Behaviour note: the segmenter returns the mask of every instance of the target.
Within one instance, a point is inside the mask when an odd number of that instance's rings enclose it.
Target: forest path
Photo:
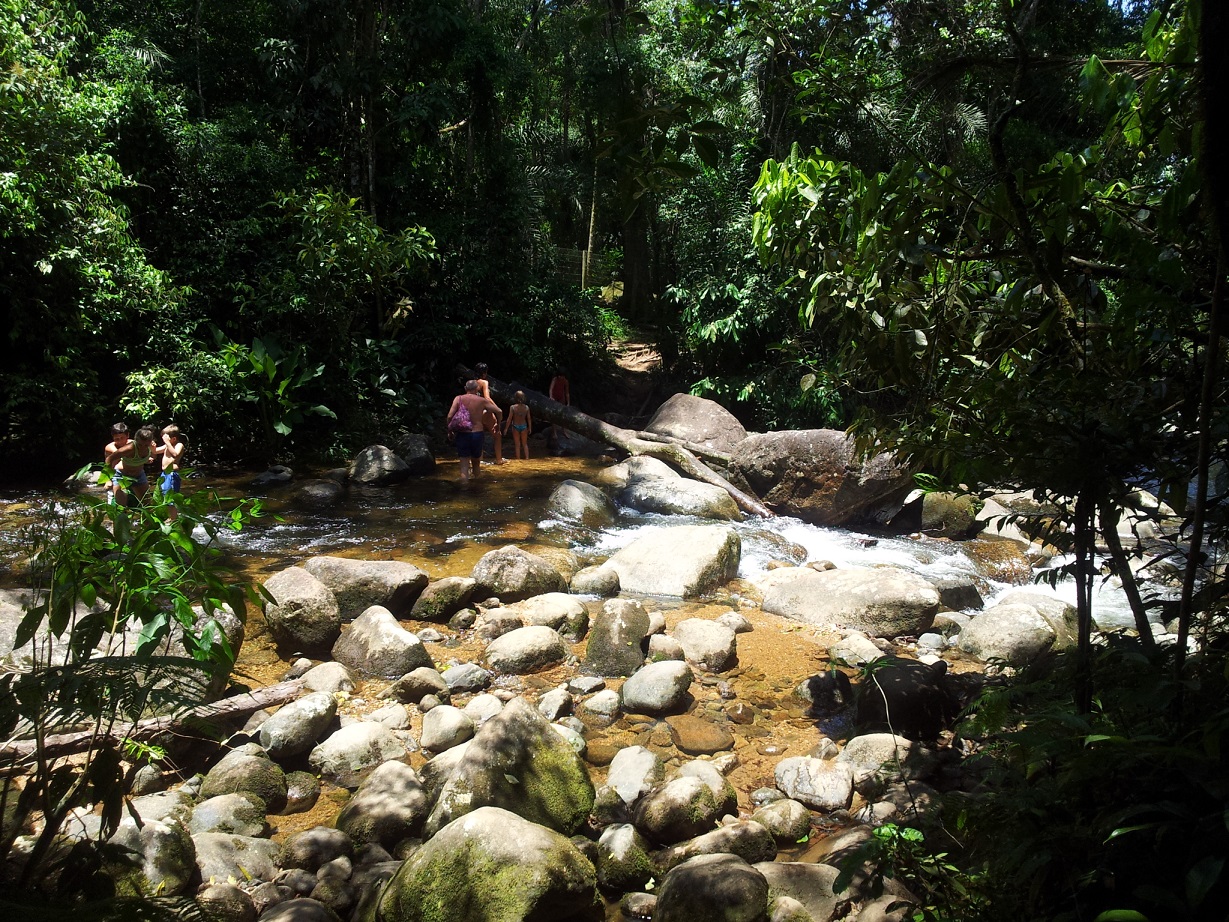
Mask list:
[[[663,368],[662,357],[650,334],[634,331],[626,338],[613,341],[607,349],[614,365],[605,376],[604,393],[600,399],[594,401],[596,410],[607,415],[614,414],[625,417],[627,421],[636,420],[643,422],[672,391],[668,386]]]

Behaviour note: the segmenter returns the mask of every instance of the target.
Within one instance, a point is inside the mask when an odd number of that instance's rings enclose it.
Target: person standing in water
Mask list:
[[[447,415],[446,424],[451,431],[454,418],[463,408],[470,421],[469,431],[455,431],[456,443],[460,464],[460,479],[463,484],[478,477],[485,435],[484,414],[489,413],[493,414],[497,424],[502,417],[502,411],[492,400],[481,395],[479,381],[472,379],[465,384],[465,393],[454,398]]]
[[[529,460],[529,456],[527,443],[528,437],[532,432],[532,417],[530,409],[525,400],[525,395],[523,391],[516,391],[514,401],[510,408],[504,426],[504,434],[510,426],[513,432],[514,454],[517,459]]]
[[[499,424],[500,418],[486,410],[482,417],[483,431],[491,434],[493,442],[493,449],[495,462],[498,466],[507,463],[502,454],[502,436]],[[488,377],[488,367],[486,363],[478,363],[475,367],[479,389],[479,394],[487,400],[491,401]]]
[[[548,389],[548,395],[550,399],[565,406],[571,406],[570,385],[563,368],[559,368],[550,382]],[[552,425],[549,432],[549,437],[556,441],[566,434],[558,425]]]
[[[176,425],[172,424],[165,427],[162,431],[163,444],[156,449],[157,454],[162,455],[160,489],[162,493],[180,492],[182,483],[180,472],[181,461],[187,445]],[[169,508],[169,519],[174,522],[178,516],[178,509],[173,504]]]

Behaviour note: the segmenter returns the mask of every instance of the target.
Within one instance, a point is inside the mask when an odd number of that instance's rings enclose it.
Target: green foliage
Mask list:
[[[228,506],[211,494],[165,496],[154,491],[145,504],[125,509],[89,497],[76,503],[46,507],[41,522],[26,532],[30,552],[31,600],[13,638],[22,667],[0,676],[0,726],[8,736],[21,721],[24,737],[39,740],[34,756],[21,764],[27,775],[12,815],[6,815],[0,850],[7,855],[26,820],[36,810],[45,823],[21,869],[23,887],[45,883],[63,898],[84,886],[100,855],[93,847],[108,838],[121,820],[125,783],[119,741],[108,734],[151,713],[167,713],[199,703],[224,684],[236,656],[216,618],[223,611],[242,619],[256,591],[235,579],[213,541],[220,529],[239,529],[260,509],[254,502]],[[102,821],[97,840],[64,850],[56,844],[70,811],[101,803]],[[84,726],[95,734],[83,756],[58,755],[45,749],[51,734]],[[205,535],[204,543],[192,537],[196,527]]]

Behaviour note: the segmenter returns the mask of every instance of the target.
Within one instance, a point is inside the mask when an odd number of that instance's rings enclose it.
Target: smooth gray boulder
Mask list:
[[[741,521],[742,515],[731,495],[723,488],[693,480],[683,478],[674,480],[646,479],[633,481],[618,494],[618,503],[638,511],[674,515],[682,515],[726,521]]]
[[[751,864],[775,859],[778,847],[770,831],[762,824],[746,820],[740,820],[707,832],[686,841],[662,850],[655,855],[655,862],[660,870],[668,870],[692,858],[702,855],[725,854],[736,855]]]
[[[377,843],[392,852],[401,841],[418,834],[428,813],[429,806],[426,789],[415,770],[402,762],[388,761],[377,767],[359,787],[352,798],[343,807],[336,821],[337,828],[345,833],[358,844]]]
[[[786,796],[814,809],[828,812],[849,807],[853,791],[854,768],[850,763],[806,757],[790,757],[780,761],[773,770],[776,785]]]
[[[575,573],[570,580],[569,588],[572,593],[596,596],[600,598],[608,598],[618,595],[620,588],[618,574],[612,570],[596,565],[583,568]]]
[[[256,795],[262,799],[270,813],[279,813],[286,805],[286,779],[282,768],[268,758],[263,749],[253,744],[247,744],[228,753],[211,768],[204,778],[201,789],[201,798],[210,798],[225,794],[248,792]]]
[[[544,626],[532,626],[515,629],[499,637],[487,646],[485,655],[488,663],[496,673],[518,675],[536,672],[562,662],[570,652],[568,646],[556,631]]]
[[[333,480],[323,479],[312,479],[298,482],[293,489],[292,500],[295,506],[312,510],[321,510],[328,509],[338,504],[345,495],[345,486]]]
[[[815,430],[790,430],[750,435],[732,449],[732,468],[775,513],[797,517],[813,524],[831,526],[848,524],[864,516],[877,506],[897,497],[903,499],[912,486],[912,469],[891,454],[880,454],[863,461],[857,458],[853,438],[843,431],[819,429]]]
[[[577,641],[584,637],[589,627],[589,615],[584,603],[571,594],[560,592],[548,592],[520,602],[514,603],[508,607],[519,615],[526,626],[546,626],[560,632],[560,634]]]
[[[717,673],[725,671],[734,665],[736,658],[736,639],[734,630],[715,621],[696,618],[690,618],[679,622],[671,633],[675,640],[681,645],[686,661],[693,666],[710,673]]]
[[[449,700],[451,689],[443,675],[434,668],[425,666],[412,670],[395,681],[387,690],[387,695],[403,703],[416,704],[429,694],[434,694],[442,700]]]
[[[264,617],[271,634],[278,645],[290,651],[310,654],[328,652],[340,634],[342,619],[336,598],[326,586],[302,567],[290,567],[265,580],[264,588],[274,600],[265,604]]]
[[[649,617],[642,604],[637,600],[613,599],[607,601],[593,621],[587,643],[583,667],[586,673],[606,677],[629,676],[644,663],[644,644],[650,628]]]
[[[739,857],[726,854],[697,856],[679,865],[666,874],[659,887],[653,922],[762,922],[766,917],[769,895],[769,886],[763,874]]]
[[[446,917],[451,922],[518,922],[563,920],[591,912],[598,903],[595,868],[564,835],[499,808],[484,805],[446,825],[402,864],[380,893],[377,916],[383,922],[432,922]]]
[[[427,476],[434,472],[436,465],[436,460],[430,448],[430,439],[426,435],[419,433],[407,433],[401,437],[393,447],[395,452],[406,464],[411,476]]]
[[[349,692],[354,690],[355,684],[350,672],[343,664],[331,661],[326,661],[311,668],[300,677],[306,688],[314,692],[322,692],[332,694],[339,692]]]
[[[645,794],[635,805],[634,824],[641,833],[658,845],[670,845],[690,839],[711,829],[722,814],[720,803],[704,780],[690,776],[677,777]]]
[[[415,620],[438,622],[447,622],[449,618],[469,605],[473,597],[477,583],[470,577],[450,576],[429,582],[415,601],[411,609],[410,617]]]
[[[266,818],[266,804],[260,797],[248,791],[214,796],[205,800],[195,806],[188,827],[192,835],[208,832],[220,832],[251,837],[267,837],[270,831]]]
[[[550,495],[547,504],[547,510],[549,514],[564,521],[575,522],[590,528],[596,528],[612,522],[615,516],[615,508],[613,502],[600,488],[584,482],[569,479],[561,482]]]
[[[856,567],[819,571],[806,567],[786,567],[768,571],[759,581],[763,597],[762,607],[764,611],[828,630],[849,629],[861,631],[874,637],[916,636],[929,628],[939,608],[938,591],[925,579],[895,567],[866,568]]]
[[[596,866],[598,883],[605,889],[622,892],[641,889],[658,872],[650,855],[652,845],[631,824],[611,824],[604,829],[598,841]]]
[[[429,837],[461,815],[483,806],[500,807],[570,836],[584,823],[593,805],[594,791],[586,766],[574,750],[528,702],[516,697],[497,715],[485,722],[465,746],[463,754],[450,768],[425,827]]]
[[[616,492],[626,488],[628,484],[643,479],[682,479],[681,475],[662,460],[649,456],[635,456],[605,468],[598,472],[594,479],[599,487],[607,491]]]
[[[272,906],[259,916],[259,922],[342,922],[341,916],[316,898],[296,897]]]
[[[131,816],[125,816],[108,842],[113,854],[117,852],[126,856],[123,862],[105,861],[104,868],[108,875],[128,891],[147,895],[172,896],[187,892],[196,873],[196,845],[180,814],[168,814],[159,819],[143,818],[140,826]]]
[[[387,761],[406,757],[406,746],[386,727],[376,722],[364,721],[342,727],[311,750],[308,759],[309,764],[317,773],[341,786],[356,787],[374,768]]]
[[[452,693],[462,693],[479,691],[489,686],[491,681],[491,673],[477,664],[471,663],[463,663],[447,669],[441,674]]]
[[[646,425],[645,430],[709,448],[727,454],[747,437],[747,432],[737,418],[720,404],[708,399],[682,393],[673,395],[660,405]]]
[[[664,779],[664,766],[660,756],[645,747],[636,745],[622,748],[615,755],[608,768],[606,784],[629,806],[634,805],[640,797],[647,793]]]
[[[800,802],[787,797],[764,805],[755,811],[749,819],[764,826],[776,842],[781,846],[790,847],[809,835],[811,814],[805,805]]]
[[[831,919],[835,914],[839,903],[851,897],[850,892],[834,893],[833,886],[840,872],[838,868],[825,864],[797,862],[759,862],[754,867],[766,878],[771,894],[790,897],[799,902],[813,919]]]
[[[618,573],[622,590],[627,592],[687,598],[699,597],[736,577],[741,556],[741,544],[738,534],[727,526],[707,525],[685,525],[670,527],[641,536],[609,558],[603,566]]]
[[[685,662],[673,660],[648,663],[631,676],[624,684],[621,691],[623,709],[630,713],[661,714],[685,710],[691,700],[689,690],[695,674]]]
[[[407,617],[417,599],[428,584],[428,575],[414,565],[400,561],[362,560],[329,556],[309,558],[302,566],[333,592],[339,606],[343,621],[350,620],[374,605],[384,606],[397,618]]]
[[[309,751],[335,720],[337,712],[336,700],[331,693],[314,692],[286,704],[261,724],[258,732],[260,744],[272,759],[277,760]]]
[[[556,567],[541,557],[527,552],[513,545],[509,545],[486,553],[474,567],[471,576],[475,580],[477,597],[498,596],[504,603],[518,601],[548,592],[565,592],[568,585]]]
[[[355,672],[389,678],[399,677],[419,667],[434,667],[429,654],[416,635],[402,627],[387,608],[376,605],[365,610],[337,640],[332,649],[333,658]]]
[[[277,872],[276,860],[281,850],[281,845],[268,839],[242,836],[225,833],[202,833],[193,836],[196,853],[196,862],[203,882],[223,883],[232,880],[249,880],[272,881]]]
[[[278,865],[283,868],[303,869],[315,873],[322,867],[340,857],[354,858],[354,842],[350,835],[339,828],[317,826],[293,834],[286,838],[277,860]]]
[[[372,445],[363,449],[349,466],[349,478],[358,483],[384,486],[402,482],[410,477],[410,468],[408,464],[387,447],[382,445]]]
[[[475,721],[460,709],[449,705],[440,705],[427,712],[423,717],[420,745],[424,751],[434,753],[449,749],[472,738],[475,731]]]
[[[1025,665],[1054,645],[1056,633],[1048,621],[1032,605],[1018,604],[998,604],[972,618],[959,634],[958,649],[983,661],[1000,659],[1015,667]]]

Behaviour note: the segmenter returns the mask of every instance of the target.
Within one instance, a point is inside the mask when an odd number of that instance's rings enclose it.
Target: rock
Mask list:
[[[869,665],[869,674],[857,696],[857,724],[861,732],[888,730],[910,739],[934,739],[955,718],[963,704],[960,680],[947,675],[947,663],[941,662],[932,666],[899,657],[883,657]]]
[[[617,891],[640,889],[655,875],[656,869],[649,853],[651,845],[631,824],[613,824],[604,829],[598,841],[596,866],[598,883],[605,889]]]
[[[984,601],[972,577],[956,577],[932,578],[929,580],[939,593],[941,609],[952,611],[981,610],[984,606]]]
[[[333,507],[341,500],[345,493],[345,488],[335,481],[324,479],[314,479],[301,482],[295,488],[293,494],[293,503],[297,506],[313,510],[321,510]]]
[[[1023,604],[1006,604],[1000,603],[972,618],[960,633],[958,643],[959,649],[983,661],[1001,659],[1014,666],[1025,665],[1053,646],[1056,639],[1056,631],[1034,606]]]
[[[388,761],[377,767],[359,787],[355,794],[343,807],[336,821],[337,828],[345,833],[356,843],[377,843],[391,852],[404,840],[418,834],[427,815],[429,806],[426,789],[417,773],[409,765],[396,761]]]
[[[837,757],[837,761],[850,763],[854,769],[854,783],[859,792],[871,796],[889,782],[918,779],[926,776],[933,767],[933,759],[923,747],[917,746],[909,739],[889,733],[871,733],[857,736],[849,740]]]
[[[634,813],[634,825],[650,840],[661,845],[670,845],[690,839],[711,829],[723,813],[717,799],[707,784],[700,778],[686,776],[678,777],[650,791],[637,802]]]
[[[282,485],[291,482],[294,476],[292,469],[283,465],[272,465],[265,471],[255,477],[251,482],[252,487],[259,489]]]
[[[581,703],[581,711],[607,719],[612,720],[618,716],[621,710],[621,700],[618,692],[608,689],[596,693]]]
[[[565,686],[560,686],[545,693],[538,699],[537,706],[539,712],[549,721],[554,721],[561,717],[571,713],[573,708],[573,697]]]
[[[428,584],[428,576],[416,566],[398,561],[359,560],[339,557],[322,556],[309,559],[302,566],[333,592],[338,604],[343,621],[350,620],[373,606],[382,606],[391,612],[395,618],[407,617],[418,598]]]
[[[481,558],[471,574],[477,585],[476,590],[479,598],[495,595],[505,602],[518,601],[547,592],[562,592],[566,590],[566,582],[558,570],[544,559],[511,545],[489,552]]]
[[[121,891],[149,895],[173,896],[187,892],[196,872],[196,845],[179,813],[169,813],[158,819],[143,817],[141,826],[130,816],[125,816],[108,842],[110,854],[123,854],[124,860],[116,862],[104,861],[105,872],[119,885]]]
[[[865,461],[856,460],[854,440],[843,431],[821,430],[792,430],[750,435],[733,449],[731,467],[773,511],[819,525],[840,526],[856,521],[876,506],[897,496],[903,496],[912,486],[912,470],[890,454],[879,454]]]
[[[474,626],[474,633],[478,639],[489,642],[525,626],[525,622],[519,613],[510,608],[501,607],[482,610]]]
[[[584,764],[574,750],[528,702],[516,697],[497,715],[482,725],[444,780],[425,829],[428,837],[465,813],[483,806],[500,807],[570,836],[584,823],[593,804],[594,790]]]
[[[690,701],[689,689],[694,677],[691,668],[686,663],[677,661],[663,661],[645,665],[625,682],[621,691],[623,709],[630,713],[659,714],[684,710]]]
[[[737,793],[718,766],[719,760],[715,759],[710,761],[696,759],[685,763],[678,768],[672,778],[695,778],[705,784],[713,795],[720,815],[734,814],[738,813]]]
[[[476,664],[466,663],[446,669],[442,675],[452,693],[462,693],[479,691],[485,688],[491,683],[491,673]]]
[[[619,750],[609,765],[606,784],[617,793],[624,803],[632,807],[642,796],[664,779],[664,767],[660,758],[650,750],[641,746],[629,746]]]
[[[654,922],[760,922],[766,915],[770,889],[764,875],[742,859],[733,855],[718,854],[697,856],[673,868],[662,881],[659,889],[653,918]]]
[[[259,726],[259,743],[273,759],[277,760],[309,751],[336,718],[337,706],[333,695],[325,692],[315,692],[286,704]]]
[[[721,487],[684,478],[670,480],[656,479],[634,480],[617,495],[619,503],[635,510],[670,515],[683,515],[716,520],[739,521],[742,515],[736,503],[727,491]]]
[[[643,644],[649,632],[649,617],[640,602],[632,600],[612,599],[605,603],[593,623],[585,653],[584,668],[588,673],[606,677],[629,676],[645,662]]]
[[[432,709],[424,715],[420,743],[423,750],[432,753],[439,752],[469,740],[474,735],[475,722],[460,709],[446,704]]]
[[[269,578],[263,585],[274,601],[266,603],[264,615],[266,623],[275,641],[283,648],[297,652],[310,653],[327,652],[340,634],[341,622],[340,610],[333,594],[325,585],[301,567],[290,567]]]
[[[663,634],[653,634],[648,639],[648,659],[652,662],[671,660],[685,661],[684,647],[673,637]]]
[[[260,747],[249,744],[226,754],[206,775],[201,790],[201,796],[205,799],[225,794],[248,792],[260,797],[270,813],[279,813],[286,806],[286,782],[283,770],[268,758]]]
[[[516,675],[536,672],[562,662],[569,653],[568,647],[557,632],[547,627],[535,626],[516,629],[492,641],[486,649],[486,660],[495,672]]]
[[[446,826],[407,859],[386,885],[378,901],[378,918],[383,922],[429,922],[446,918],[452,922],[520,922],[572,918],[591,911],[597,901],[595,868],[565,836],[499,808],[485,806],[466,814]]]
[[[369,608],[358,617],[334,644],[332,654],[336,661],[361,674],[376,675],[391,678],[401,676],[419,667],[432,667],[431,658],[422,642],[411,632],[401,627],[390,611],[377,605]]]
[[[495,695],[483,693],[475,696],[463,707],[463,713],[468,716],[476,728],[501,712],[505,703]]]
[[[681,751],[691,755],[712,754],[734,749],[734,738],[727,729],[712,722],[699,717],[688,715],[682,715],[667,718],[666,722],[670,728],[671,736],[677,748]]]
[[[477,583],[470,577],[453,577],[443,578],[429,582],[414,602],[410,614],[411,619],[436,622],[447,622],[449,618],[469,605],[473,597]]]
[[[195,807],[188,825],[190,833],[221,832],[250,837],[266,837],[270,831],[266,819],[266,804],[261,798],[248,791],[215,796],[204,800]]]
[[[317,773],[341,786],[356,787],[374,768],[387,761],[406,757],[406,747],[389,729],[378,723],[363,721],[342,727],[314,748],[309,754],[308,762]]]
[[[420,477],[432,474],[436,467],[436,460],[429,446],[430,442],[426,435],[415,433],[408,433],[401,437],[394,447],[396,455],[405,462],[410,476]]]
[[[761,824],[749,821],[738,821],[710,831],[687,841],[663,850],[654,857],[659,869],[668,870],[690,859],[700,855],[727,854],[736,855],[751,864],[774,859],[778,850],[770,832]]]
[[[732,667],[736,659],[736,644],[734,632],[729,628],[714,621],[695,618],[682,620],[674,629],[672,634],[682,647],[687,662],[693,666],[711,673],[722,672]]]
[[[834,661],[857,667],[880,658],[884,654],[882,650],[860,631],[850,631],[840,640],[829,647],[829,657]]]
[[[203,881],[218,883],[234,880],[250,880],[271,881],[277,872],[275,861],[281,849],[280,845],[268,839],[242,836],[224,833],[202,833],[193,836],[196,852],[196,863]]]
[[[590,528],[598,528],[613,521],[615,516],[615,507],[609,497],[599,488],[587,483],[573,480],[564,480],[557,486],[548,499],[547,508],[548,514],[565,521],[575,522]]]
[[[526,626],[548,626],[575,641],[582,639],[588,631],[589,623],[588,611],[582,602],[568,593],[550,592],[511,605],[510,608],[520,615]]]
[[[332,909],[324,905],[316,899],[296,898],[279,903],[260,915],[259,922],[342,922],[341,917]]]
[[[443,675],[432,667],[418,667],[395,681],[388,689],[388,695],[403,703],[416,704],[426,695],[433,694],[443,700],[450,698],[451,689]]]
[[[377,485],[389,485],[405,481],[410,475],[409,465],[388,448],[381,445],[372,445],[363,449],[351,464],[349,473],[352,480],[359,483]]]
[[[737,445],[747,438],[746,430],[734,415],[714,401],[686,394],[675,394],[666,400],[656,411],[644,428],[648,431],[700,445],[724,453],[729,453]]]
[[[751,815],[751,820],[764,826],[778,845],[788,847],[796,844],[809,834],[811,814],[805,805],[788,797],[765,804]]]
[[[1040,591],[1022,590],[1012,590],[998,599],[998,604],[1009,605],[1026,605],[1034,608],[1055,632],[1055,649],[1065,649],[1075,645],[1078,631],[1078,618],[1075,606],[1063,600]],[[1134,623],[1132,619],[1131,624],[1133,629]]]
[[[573,575],[569,585],[570,591],[577,594],[592,595],[602,598],[608,598],[618,595],[620,588],[619,578],[617,572],[601,566],[590,566],[582,569]]]
[[[700,596],[723,584],[737,575],[741,552],[741,542],[736,532],[725,526],[688,525],[665,528],[640,537],[614,554],[604,565],[618,574],[622,590],[627,592],[687,598]]]
[[[749,620],[739,612],[733,611],[728,611],[719,616],[715,622],[725,627],[737,634],[742,633],[749,633],[753,631],[753,626]]]
[[[319,826],[290,835],[284,842],[276,863],[282,868],[301,869],[314,873],[339,857],[352,858],[354,854],[354,841],[343,829]]]
[[[833,886],[840,872],[837,868],[828,865],[797,862],[763,862],[754,866],[765,877],[771,892],[775,895],[787,897],[801,904],[812,920],[830,919],[837,915],[838,904],[850,898],[850,892],[834,893]]]
[[[601,488],[614,492],[620,491],[636,480],[659,478],[670,479],[681,479],[682,476],[662,460],[648,456],[634,456],[622,462],[609,466],[598,473],[595,478]]]
[[[349,692],[354,690],[355,684],[348,669],[342,664],[330,661],[313,667],[306,672],[301,677],[305,687],[315,692],[324,692],[331,695],[340,692]]]
[[[216,883],[204,887],[194,898],[207,919],[227,920],[225,922],[256,922],[257,915],[255,907],[249,895],[237,886],[227,883]]]
[[[774,775],[777,786],[786,796],[817,810],[828,811],[848,808],[853,792],[853,769],[851,764],[807,757],[790,757],[780,761],[774,770]]]
[[[939,607],[938,593],[928,581],[911,573],[894,567],[833,569],[821,572],[806,567],[777,569],[767,572],[760,582],[763,598],[762,607],[765,611],[827,630],[851,628],[875,637],[915,636],[929,628]]]

